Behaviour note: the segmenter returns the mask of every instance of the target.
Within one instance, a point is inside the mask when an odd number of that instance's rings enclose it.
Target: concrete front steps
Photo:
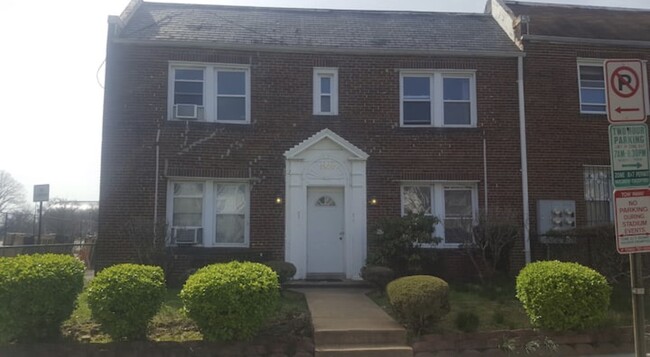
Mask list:
[[[306,288],[297,290],[305,294],[311,315],[314,331],[315,357],[413,357],[412,348],[406,344],[406,331],[379,307],[365,295],[366,289],[350,288]]]
[[[412,348],[406,345],[406,331],[402,328],[387,328],[383,329],[321,329],[314,332],[315,352],[315,356],[324,357],[357,356],[390,357],[394,356],[399,357],[410,357],[413,355]]]

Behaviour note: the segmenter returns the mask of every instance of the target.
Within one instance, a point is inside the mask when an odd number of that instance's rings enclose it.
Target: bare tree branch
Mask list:
[[[0,212],[6,212],[10,210],[17,209],[25,203],[25,196],[24,187],[7,172],[0,169]]]

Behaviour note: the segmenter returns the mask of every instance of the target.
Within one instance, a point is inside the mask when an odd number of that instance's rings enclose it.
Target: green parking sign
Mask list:
[[[648,142],[648,129],[646,124],[617,125],[609,125],[610,156],[613,184],[615,188],[638,187],[647,187],[650,183],[650,168],[648,156],[649,147]]]

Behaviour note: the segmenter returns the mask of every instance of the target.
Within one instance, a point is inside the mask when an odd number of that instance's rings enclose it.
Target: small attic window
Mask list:
[[[320,207],[332,207],[336,206],[336,204],[334,200],[329,196],[321,196],[316,202],[315,206]]]

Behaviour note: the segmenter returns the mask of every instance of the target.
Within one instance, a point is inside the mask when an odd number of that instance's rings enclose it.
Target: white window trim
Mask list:
[[[250,66],[238,64],[210,63],[184,62],[169,62],[168,75],[168,120],[173,121],[185,121],[182,119],[174,119],[175,69],[204,69],[203,92],[204,119],[195,121],[223,123],[230,124],[250,124],[251,120],[251,101]],[[217,99],[216,83],[218,70],[230,70],[243,71],[245,74],[245,120],[218,120],[216,103]],[[241,96],[231,96],[235,98]]]
[[[582,108],[583,104],[586,105],[590,105],[590,103],[583,103],[582,96],[581,76],[580,67],[583,66],[592,66],[594,67],[599,66],[604,70],[604,59],[588,58],[578,58],[576,62],[577,77],[578,83],[579,109],[581,114],[607,115],[607,99],[605,94],[605,109],[602,111],[583,111]],[[604,90],[606,91],[606,82]],[[591,105],[599,105],[595,104],[591,103]]]
[[[400,73],[400,127],[434,127],[457,128],[466,128],[477,127],[477,106],[476,79],[475,70],[424,70],[402,69]],[[404,124],[404,77],[426,77],[430,78],[430,92],[431,114],[432,116],[430,124]],[[470,124],[462,124],[458,125],[444,124],[444,95],[443,82],[444,78],[468,78],[470,81]]]
[[[338,68],[322,67],[315,67],[313,70],[313,115],[338,115],[338,104],[339,100],[338,81]],[[321,112],[321,97],[324,93],[321,93],[321,86],[320,79],[323,77],[330,77],[331,79],[330,87],[331,91],[330,96],[331,100],[330,105],[331,112]]]
[[[439,222],[435,227],[434,236],[443,239],[439,244],[424,244],[420,246],[426,248],[455,249],[460,248],[461,243],[447,243],[444,241],[445,237],[444,223],[445,213],[444,190],[470,190],[472,203],[472,225],[478,225],[478,187],[476,183],[445,181],[430,181],[426,182],[420,181],[402,181],[400,187],[400,206],[401,216],[405,216],[404,205],[404,186],[425,186],[430,187],[432,197],[430,198],[431,206],[431,216],[439,217]]]
[[[174,183],[193,182],[198,182],[203,183],[203,208],[202,217],[203,239],[203,243],[195,246],[199,247],[240,247],[248,248],[250,245],[250,186],[249,181],[243,180],[205,179],[196,179],[181,178],[177,179],[169,179],[167,186],[167,200],[166,205],[167,211],[168,233],[168,237],[171,237],[171,233],[173,218],[173,187]],[[244,243],[216,243],[216,211],[215,204],[216,200],[215,193],[215,186],[221,184],[245,184],[245,196],[246,202],[244,228]],[[171,240],[167,239],[167,245],[170,245]]]

